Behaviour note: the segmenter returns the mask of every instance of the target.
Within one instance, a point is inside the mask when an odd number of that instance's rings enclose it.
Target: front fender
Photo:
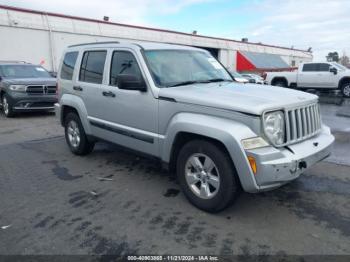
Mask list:
[[[85,105],[83,101],[80,97],[74,95],[68,94],[63,94],[60,100],[61,111],[63,112],[65,106],[68,106],[73,108],[77,111],[86,134],[91,134],[91,131],[90,126],[87,119],[88,119],[88,114]],[[61,118],[63,117],[63,115],[61,112]],[[61,123],[64,121],[61,119]]]
[[[184,132],[205,136],[219,141],[225,146],[234,164],[243,188],[245,191],[254,192],[258,189],[254,176],[250,168],[249,163],[240,140],[257,136],[248,126],[230,119],[221,118],[213,116],[193,113],[179,113],[173,117],[169,124],[165,135],[161,144],[161,156],[163,161],[169,163],[174,142],[177,134]]]

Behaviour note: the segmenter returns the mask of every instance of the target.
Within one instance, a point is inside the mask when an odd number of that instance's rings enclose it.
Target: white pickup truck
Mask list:
[[[323,63],[304,63],[300,65],[297,71],[291,72],[268,72],[266,75],[266,81],[271,85],[284,87],[288,87],[298,89],[315,89],[332,90],[339,89],[344,97],[350,97],[350,70],[343,66],[337,63],[333,62],[325,62]]]

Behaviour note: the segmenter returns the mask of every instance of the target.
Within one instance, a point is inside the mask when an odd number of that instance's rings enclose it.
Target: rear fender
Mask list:
[[[60,97],[61,113],[61,118],[63,117],[63,111],[65,106],[68,106],[73,108],[77,111],[84,129],[85,133],[91,135],[91,131],[90,126],[87,119],[88,119],[88,114],[85,105],[83,101],[80,97],[74,95],[68,94],[63,94],[61,98]],[[63,124],[64,119],[61,119],[61,124],[62,122]]]

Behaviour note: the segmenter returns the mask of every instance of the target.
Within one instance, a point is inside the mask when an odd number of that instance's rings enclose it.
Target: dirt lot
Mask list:
[[[0,226],[11,226],[0,230],[0,254],[111,254],[115,255],[136,254],[224,254],[295,254],[299,255],[316,254],[350,254],[350,129],[350,118],[335,117],[336,106],[322,105],[323,120],[330,125],[337,139],[333,156],[316,165],[295,181],[275,191],[258,194],[243,193],[232,207],[216,215],[205,213],[191,206],[180,191],[176,180],[160,169],[158,163],[130,154],[110,144],[100,143],[91,155],[84,157],[73,156],[68,150],[63,137],[63,131],[52,114],[26,114],[13,119],[7,119],[0,115]]]

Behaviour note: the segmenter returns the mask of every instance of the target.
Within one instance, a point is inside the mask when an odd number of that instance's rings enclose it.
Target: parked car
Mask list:
[[[266,79],[269,84],[277,86],[294,88],[297,89],[307,89],[330,90],[335,90],[339,89],[344,97],[350,97],[350,70],[343,66],[337,63],[333,62],[326,62],[322,63],[304,63],[300,65],[297,71],[293,72],[271,72],[266,74]]]
[[[56,90],[56,79],[51,76],[42,66],[19,62],[0,62],[0,100],[3,111],[6,117],[10,117],[14,116],[16,112],[46,110],[54,110],[54,105],[57,101]]]
[[[228,70],[228,71],[231,75],[233,79],[237,82],[242,83],[249,83],[249,80],[237,72],[233,70]]]
[[[238,195],[241,189],[251,193],[274,189],[297,178],[306,170],[329,155],[334,138],[329,128],[322,124],[320,114],[317,96],[299,91],[271,86],[245,85],[235,83],[222,65],[205,50],[190,47],[151,43],[126,43],[113,42],[76,45],[68,47],[63,56],[58,74],[59,102],[56,106],[56,112],[60,123],[64,126],[66,141],[73,154],[82,155],[91,153],[97,140],[109,141],[160,160],[170,170],[176,172],[181,187],[188,200],[198,208],[211,212],[217,212],[228,206]]]
[[[246,78],[247,78],[250,83],[263,84],[267,84],[265,80],[260,76],[255,74],[249,74],[245,73],[241,75]]]

